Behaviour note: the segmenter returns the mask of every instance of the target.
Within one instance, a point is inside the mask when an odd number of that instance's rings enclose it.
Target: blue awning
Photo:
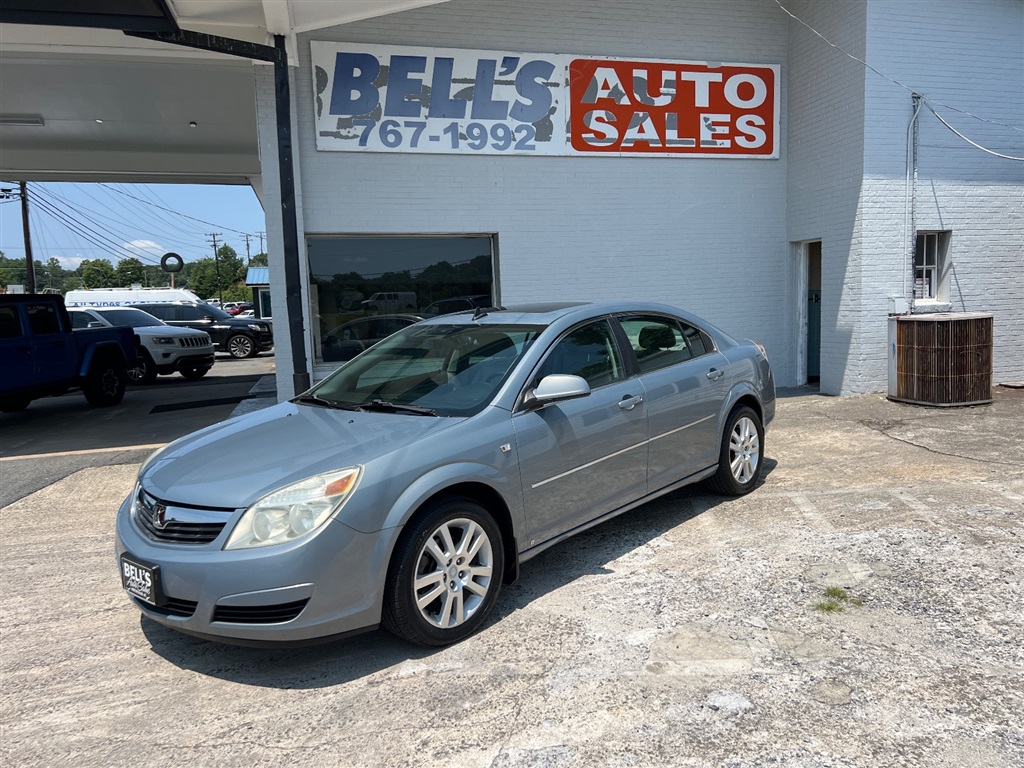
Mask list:
[[[246,286],[269,286],[269,267],[249,267],[247,271],[246,282]]]

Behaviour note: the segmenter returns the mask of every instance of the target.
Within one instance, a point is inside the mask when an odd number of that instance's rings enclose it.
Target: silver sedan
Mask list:
[[[124,589],[146,617],[183,632],[234,644],[303,643],[383,627],[415,643],[440,646],[463,639],[484,624],[502,586],[516,579],[520,564],[564,539],[665,493],[704,479],[722,494],[745,494],[757,486],[763,467],[764,431],[775,414],[774,378],[763,348],[753,341],[738,341],[688,312],[650,302],[482,308],[417,323],[387,338],[293,400],[201,430],[167,446],[147,460],[117,516],[116,554]],[[239,444],[261,449],[237,452]]]

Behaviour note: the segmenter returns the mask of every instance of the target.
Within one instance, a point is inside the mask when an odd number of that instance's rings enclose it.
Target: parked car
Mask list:
[[[421,315],[378,315],[360,318],[344,324],[323,335],[321,342],[322,359],[326,362],[348,361],[383,339],[400,330],[424,319]]]
[[[135,360],[127,369],[129,379],[135,383],[152,383],[158,375],[168,375],[178,372],[186,379],[199,379],[206,375],[214,363],[214,352],[211,338],[206,332],[185,328],[174,328],[141,309],[126,307],[107,307],[103,308],[73,308],[69,310],[74,328],[111,327],[133,328],[139,352]]]
[[[168,627],[210,639],[240,643],[299,642],[382,626],[413,642],[438,646],[463,639],[483,625],[503,585],[515,579],[521,563],[578,532],[671,491],[706,478],[717,492],[739,495],[754,490],[763,472],[764,430],[775,414],[775,381],[764,349],[752,341],[738,341],[688,312],[653,303],[535,305],[428,319],[395,333],[293,400],[188,435],[150,457],[116,516],[116,555],[124,589],[143,614]],[[238,445],[272,446],[274,450],[237,452]]]
[[[462,311],[472,310],[481,307],[487,307],[491,305],[491,301],[490,296],[484,295],[477,295],[473,296],[466,296],[443,299],[432,303],[421,313],[425,316],[433,316],[452,313]]]
[[[236,358],[255,357],[260,351],[269,351],[273,346],[272,326],[265,320],[237,319],[218,308],[205,303],[174,302],[170,303],[149,303],[138,307],[170,325],[177,327],[186,327],[208,332],[217,351],[226,352]]]
[[[371,295],[369,299],[361,302],[362,309],[367,312],[384,313],[416,312],[418,300],[415,292],[379,292]]]
[[[237,316],[243,312],[252,309],[252,304],[248,302],[228,302],[222,307],[224,311],[233,316]]]
[[[127,369],[137,356],[133,332],[126,328],[104,328],[74,331],[62,296],[53,294],[0,295],[0,411],[11,412],[23,410],[35,399],[51,395],[59,395],[73,389],[80,389],[92,406],[108,407],[122,402],[128,377]]]

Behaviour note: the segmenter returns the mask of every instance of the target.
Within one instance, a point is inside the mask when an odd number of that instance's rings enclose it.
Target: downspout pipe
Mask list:
[[[918,154],[918,117],[920,109],[921,96],[916,93],[912,93],[913,112],[907,131],[906,173],[905,182],[905,212],[904,226],[905,240],[903,274],[903,296],[910,303],[913,297],[913,290],[911,280],[911,267],[910,263],[911,255],[916,249],[916,239],[913,234],[916,222],[915,210]]]
[[[141,32],[124,30],[126,35],[245,58],[273,63],[275,76],[275,95],[278,155],[286,303],[294,392],[298,394],[310,388],[311,382],[305,344],[306,336],[303,324],[302,291],[299,257],[294,176],[289,75],[285,36],[274,35],[274,47],[186,30],[170,32]]]

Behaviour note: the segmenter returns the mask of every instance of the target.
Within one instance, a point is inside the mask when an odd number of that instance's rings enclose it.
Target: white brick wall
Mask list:
[[[966,3],[959,0],[872,0],[868,4],[869,61],[876,68],[928,98],[941,116],[974,141],[1003,154],[1024,158],[1024,6],[1020,0],[988,0]],[[996,382],[1024,381],[1024,163],[994,157],[968,145],[939,123],[933,114],[921,109],[918,174],[914,204],[917,230],[952,230],[949,302],[953,311],[992,312],[995,326],[994,378]],[[912,112],[909,92],[874,75],[868,75],[866,89],[864,178],[861,221],[871,236],[863,245],[862,260],[866,266],[862,300],[866,326],[859,342],[864,353],[858,391],[875,389],[885,375],[885,294],[903,292],[903,260],[897,257],[902,247],[906,130]],[[989,121],[973,119],[961,112],[970,112]]]
[[[638,297],[679,304],[742,336],[756,335],[781,362],[787,339],[783,314],[777,309],[786,291],[786,261],[784,160],[645,158],[537,158],[484,156],[347,154],[315,151],[309,44],[310,39],[395,44],[780,64],[785,61],[786,23],[774,6],[755,0],[710,3],[693,0],[551,2],[547,0],[453,0],[449,3],[300,36],[300,45],[299,126],[306,232],[323,233],[497,232],[499,236],[501,301]]]
[[[789,26],[788,81],[788,208],[787,239],[793,242],[822,240],[821,390],[828,393],[849,391],[858,366],[854,358],[860,322],[859,289],[861,273],[858,244],[861,238],[858,217],[864,138],[864,67],[832,49],[808,29],[794,21]],[[863,57],[865,8],[863,2],[823,3],[813,0],[786,3],[786,7],[834,43],[856,56]],[[797,308],[806,299],[794,295],[789,316],[795,319]],[[802,331],[793,322],[788,329],[792,339]],[[790,351],[795,358],[795,344]]]
[[[911,265],[905,255],[914,235],[905,215],[907,129],[912,112],[911,93],[833,49],[799,23],[790,24],[789,63],[788,237],[792,241],[823,240],[822,391],[844,394],[885,390],[888,296],[903,295]],[[1012,126],[1024,127],[1024,5],[1018,0],[996,0],[966,4],[957,0],[879,0],[833,3],[794,0],[786,6],[823,35],[884,74],[934,100]],[[922,111],[919,147],[919,171],[915,197],[916,229],[952,229],[951,310],[995,313],[995,381],[1024,381],[1024,280],[1024,163],[997,159],[972,148],[948,132],[928,111]],[[1024,133],[936,106],[936,110],[976,141],[1007,154],[1024,157]]]
[[[794,242],[822,239],[822,390],[833,394],[885,390],[886,301],[903,287],[905,141],[910,95],[830,47],[767,0],[452,0],[443,4],[301,35],[293,88],[301,242],[306,233],[498,233],[501,300],[643,297],[684,305],[734,333],[765,342],[781,385],[796,384],[799,297]],[[742,160],[353,154],[315,151],[309,40],[782,64],[781,160]],[[972,1],[968,17],[961,0],[787,0],[786,6],[844,49],[936,99],[1005,123],[1022,126],[1024,4],[1017,0]],[[955,309],[996,312],[998,380],[1024,380],[1022,294],[1022,167],[964,147],[929,115],[922,122],[917,226],[953,229]],[[257,84],[270,248],[279,241],[272,70],[258,67]],[[946,112],[974,139],[1021,156],[1021,133]],[[281,266],[271,261],[275,308],[284,306]],[[287,331],[278,320],[278,355],[287,355]],[[282,392],[290,391],[290,367],[279,364]]]

